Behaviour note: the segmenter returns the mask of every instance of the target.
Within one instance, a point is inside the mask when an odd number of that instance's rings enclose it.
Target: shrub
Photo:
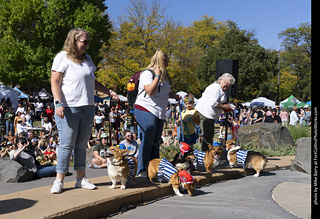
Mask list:
[[[295,143],[296,141],[296,140],[302,137],[311,137],[311,127],[299,126],[293,126],[289,125],[288,128],[289,131],[294,140]]]
[[[241,144],[241,149],[244,150],[249,150],[256,151],[261,153],[267,157],[271,157],[286,156],[294,156],[295,154],[295,146],[289,145],[289,144],[287,145],[277,146],[275,150],[269,149],[259,148],[255,147],[253,143],[248,143],[250,144],[242,145]]]

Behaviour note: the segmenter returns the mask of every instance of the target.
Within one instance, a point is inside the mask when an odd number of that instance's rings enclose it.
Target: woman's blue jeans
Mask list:
[[[162,120],[153,115],[152,113],[135,109],[135,116],[137,121],[143,130],[142,131],[142,135],[141,144],[139,148],[138,162],[137,175],[141,172],[145,171],[150,160],[157,158],[159,158],[159,145],[164,123],[165,120]]]
[[[65,114],[63,119],[56,115],[55,116],[56,123],[57,125],[60,143],[58,151],[57,165],[56,172],[65,174],[68,170],[73,149],[74,151],[74,170],[85,170],[86,164],[86,151],[87,143],[89,139],[92,129],[94,116],[94,108],[93,104],[88,106],[74,107],[65,107]]]
[[[41,165],[37,167],[37,170],[36,175],[41,178],[46,177],[55,176],[56,170],[56,166],[55,166],[51,164],[47,164],[45,165]]]

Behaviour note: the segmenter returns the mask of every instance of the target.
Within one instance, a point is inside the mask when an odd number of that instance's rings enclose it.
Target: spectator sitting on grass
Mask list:
[[[125,140],[122,141],[121,140],[120,145],[124,145],[125,148],[129,150],[129,153],[127,155],[136,157],[137,159],[139,151],[137,142],[133,139],[133,135],[131,131],[127,130],[124,132],[124,136]]]
[[[17,138],[17,145],[18,149],[14,152],[12,157],[11,159],[16,161],[22,165],[25,168],[35,173],[34,178],[40,178],[44,177],[55,176],[56,172],[56,166],[54,166],[50,164],[44,165],[39,165],[41,164],[37,161],[35,156],[33,152],[27,149],[28,145],[26,138]]]
[[[42,126],[44,127],[45,131],[44,131],[46,136],[50,136],[52,133],[52,124],[47,117],[43,119],[43,124]]]
[[[14,148],[12,143],[9,140],[8,142],[4,143],[6,142],[3,142],[1,151],[0,152],[0,157],[10,157],[10,154],[12,154],[13,156],[14,150],[18,149],[16,147]]]
[[[163,143],[165,147],[167,146],[171,146],[175,144],[178,144],[179,143],[178,140],[176,140],[172,134],[172,131],[170,130],[168,130],[167,135],[168,136],[163,138],[164,143]]]
[[[101,136],[101,142],[100,142],[94,146],[94,150],[93,151],[95,158],[92,159],[92,164],[88,166],[90,167],[93,168],[103,168],[107,167],[107,161],[104,157],[105,153],[106,153],[110,146],[108,144],[108,136],[106,133],[102,133]]]
[[[54,147],[51,145],[49,145],[47,149],[44,154],[45,154],[45,156],[46,160],[47,160],[52,163],[53,161],[54,163],[54,159],[55,161],[57,157],[55,151],[54,152]]]

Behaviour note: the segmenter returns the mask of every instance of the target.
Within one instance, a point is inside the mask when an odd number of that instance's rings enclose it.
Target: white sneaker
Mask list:
[[[51,189],[51,193],[54,194],[58,194],[62,192],[63,188],[63,183],[61,179],[56,179],[53,184],[52,188]]]
[[[98,188],[93,184],[85,177],[84,177],[80,180],[76,180],[75,187],[78,188],[85,188],[91,190],[96,189],[94,188]]]

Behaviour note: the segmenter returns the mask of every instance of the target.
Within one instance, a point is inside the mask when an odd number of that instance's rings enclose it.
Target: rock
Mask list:
[[[10,159],[11,158],[4,157],[6,158],[0,158],[0,182],[11,183],[23,182],[32,180],[34,175],[34,172],[28,170],[21,165],[17,162]]]
[[[291,169],[297,171],[306,173],[311,174],[311,138],[309,137],[302,137],[304,138],[299,138],[296,142],[296,153],[295,158],[291,165]]]
[[[247,144],[251,142],[253,142],[255,147],[262,148],[271,149],[275,150],[276,146],[286,145],[287,144],[294,145],[294,141],[290,133],[287,128],[280,125],[281,124],[273,123],[258,123],[256,124],[243,126],[239,129],[238,138],[241,144]]]
[[[90,147],[92,148],[88,148],[86,151],[86,165],[90,165],[92,160],[94,157],[93,151],[94,147]]]

